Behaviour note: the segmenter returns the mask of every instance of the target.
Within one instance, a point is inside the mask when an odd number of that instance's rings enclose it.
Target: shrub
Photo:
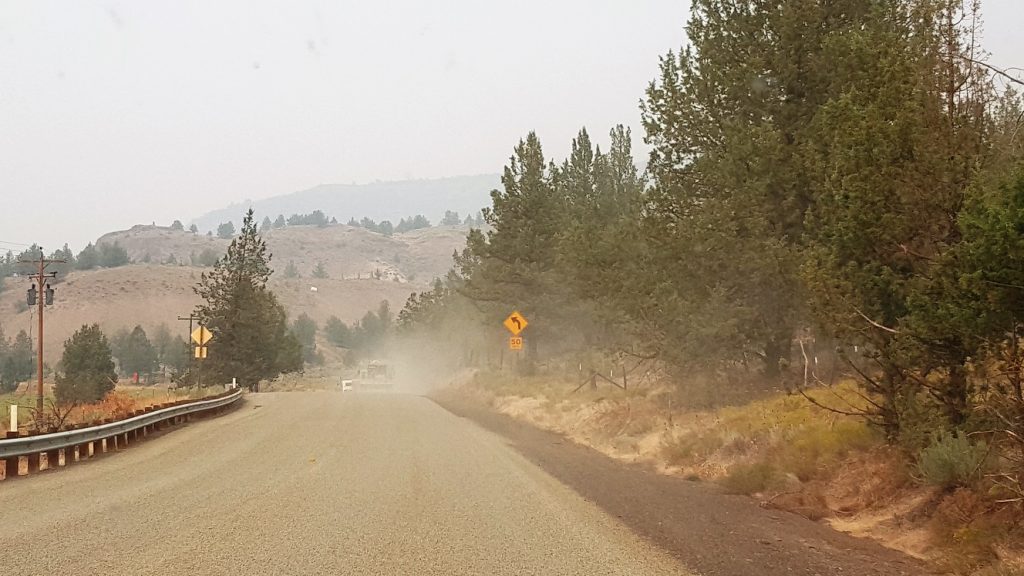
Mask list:
[[[751,464],[742,464],[732,467],[727,475],[721,482],[727,493],[748,495],[765,491],[775,483],[778,475],[771,465],[763,462]]]
[[[662,454],[669,464],[677,465],[688,463],[694,460],[706,458],[715,451],[722,447],[723,441],[719,435],[707,435],[685,434],[664,441],[661,448]]]
[[[797,431],[791,440],[781,446],[778,451],[777,460],[785,471],[793,473],[802,481],[811,480],[824,470],[846,457],[852,452],[868,449],[879,444],[880,440],[877,433],[861,421],[843,420],[831,425],[808,425]]]
[[[948,434],[940,433],[933,438],[932,444],[921,450],[917,457],[917,468],[921,478],[925,483],[947,489],[959,486],[969,486],[980,472],[986,460],[987,448],[984,442],[972,444],[965,433]]]

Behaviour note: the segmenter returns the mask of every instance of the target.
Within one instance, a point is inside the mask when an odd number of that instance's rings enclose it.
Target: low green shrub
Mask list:
[[[929,445],[917,454],[917,469],[924,483],[946,489],[962,486],[970,486],[979,476],[985,463],[988,451],[985,442],[973,444],[965,433],[938,433]]]
[[[707,457],[723,445],[723,439],[717,435],[681,435],[665,441],[662,446],[662,454],[668,463],[674,465],[684,464],[703,459]]]
[[[729,471],[727,476],[722,479],[721,483],[727,493],[747,495],[763,492],[778,482],[778,474],[771,464],[761,462],[752,464],[740,464],[732,467]]]
[[[881,439],[878,433],[862,421],[848,420],[841,420],[830,425],[824,424],[809,425],[793,432],[790,439],[781,443],[777,450],[777,461],[783,471],[794,474],[802,481],[811,480],[853,452],[865,450],[881,444]]]

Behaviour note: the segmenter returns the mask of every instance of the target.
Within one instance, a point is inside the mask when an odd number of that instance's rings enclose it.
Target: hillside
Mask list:
[[[434,227],[388,237],[359,228],[337,225],[325,227],[293,226],[267,232],[266,236],[276,271],[270,283],[292,318],[306,312],[322,326],[331,315],[352,323],[386,299],[397,312],[412,292],[422,290],[434,279],[449,270],[453,251],[464,246],[465,227]],[[164,322],[184,336],[187,323],[176,321],[178,315],[187,315],[199,301],[191,290],[206,268],[187,264],[192,256],[210,249],[221,255],[230,241],[149,225],[103,235],[96,243],[116,242],[126,248],[134,264],[117,268],[70,272],[58,285],[55,305],[47,308],[45,339],[47,350],[59,351],[64,340],[83,324],[98,322],[107,334],[139,324],[148,330]],[[24,306],[24,291],[11,281],[0,295],[0,325],[9,336],[22,329],[35,331],[34,312]],[[289,262],[294,262],[300,277],[288,279],[282,273]],[[313,278],[311,272],[321,261],[329,278]],[[178,264],[163,264],[171,255]],[[47,361],[53,363],[57,357],[48,353]]]
[[[437,223],[446,210],[458,211],[461,215],[473,214],[490,204],[489,191],[500,187],[500,177],[496,174],[452,177],[440,179],[385,182],[358,185],[328,184],[297,192],[254,201],[245,201],[197,217],[193,221],[202,232],[216,229],[218,224],[232,220],[238,226],[244,212],[251,206],[261,220],[263,216],[302,214],[320,210],[341,222],[366,217],[379,221],[389,220],[396,225],[401,218],[422,214]]]
[[[273,256],[272,265],[278,272],[283,272],[289,262],[294,262],[301,277],[309,277],[318,263],[322,263],[331,278],[364,278],[379,272],[383,278],[425,287],[434,278],[444,275],[450,267],[452,253],[464,245],[467,229],[463,227],[433,227],[387,236],[356,227],[340,224],[323,227],[307,226],[290,226],[265,232],[264,237]],[[130,259],[137,263],[166,263],[171,256],[177,264],[190,264],[207,250],[212,250],[219,256],[226,250],[229,240],[156,226],[140,225],[127,230],[108,233],[98,239],[97,244],[116,242],[127,250]]]

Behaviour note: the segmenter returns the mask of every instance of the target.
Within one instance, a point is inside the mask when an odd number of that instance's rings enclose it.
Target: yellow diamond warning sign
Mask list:
[[[528,324],[527,320],[517,311],[510,314],[505,320],[503,324],[514,336],[518,336]]]
[[[213,335],[208,329],[203,326],[200,326],[191,333],[191,337],[194,343],[200,346],[204,346],[211,340]]]

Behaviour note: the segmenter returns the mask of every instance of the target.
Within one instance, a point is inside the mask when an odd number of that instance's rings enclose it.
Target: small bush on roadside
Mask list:
[[[702,436],[691,434],[684,434],[664,441],[661,448],[663,456],[668,463],[672,465],[686,464],[699,459],[705,458],[724,445],[721,437],[717,435],[706,435]]]
[[[765,491],[777,482],[778,475],[771,464],[760,462],[752,464],[740,464],[732,467],[726,477],[722,479],[721,483],[727,493],[734,494],[750,495]]]
[[[100,401],[96,403],[86,405],[81,408],[82,415],[89,420],[108,418],[121,419],[131,414],[136,408],[136,401],[131,395],[123,391],[114,391],[109,393]]]
[[[947,434],[941,433],[934,437],[932,443],[919,453],[917,459],[917,468],[921,478],[924,483],[946,489],[962,486],[969,486],[976,480],[984,465],[987,453],[987,447],[984,442],[972,444],[966,434],[962,433]]]
[[[802,481],[809,481],[853,452],[866,450],[878,445],[881,441],[877,433],[862,421],[842,420],[830,425],[809,425],[795,432],[791,440],[784,442],[778,449],[777,460],[783,470],[794,474]]]

